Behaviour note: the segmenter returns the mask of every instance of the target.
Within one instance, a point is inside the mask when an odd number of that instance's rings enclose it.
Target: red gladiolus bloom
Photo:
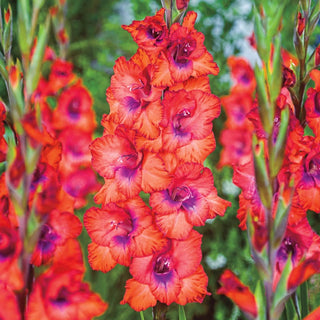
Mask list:
[[[207,219],[213,219],[218,215],[223,216],[226,209],[231,203],[218,197],[213,181],[213,177],[211,171],[199,164],[190,163],[186,163],[179,166],[175,172],[172,181],[166,190],[152,193],[150,197],[150,204],[156,214],[155,216],[156,224],[165,236],[178,239],[185,239],[189,234],[193,226],[199,226],[204,225]]]
[[[31,293],[26,315],[26,320],[59,320],[63,319],[70,320],[91,320],[93,317],[101,315],[107,308],[107,304],[103,302],[98,295],[90,291],[89,284],[82,282],[82,273],[76,270],[72,270],[68,271],[64,270],[58,270],[54,268],[50,268],[50,269],[38,277],[35,282],[34,287]]]
[[[68,85],[71,81],[75,79],[75,76],[72,71],[73,71],[73,67],[72,63],[60,59],[56,59],[53,63],[51,67],[51,71],[49,77],[49,85],[50,91],[55,92],[57,92],[64,87]]]
[[[320,212],[320,146],[318,141],[313,141],[313,143],[309,145],[311,150],[306,154],[302,161],[299,172],[297,172],[298,179],[297,180],[297,187],[296,187],[299,197],[301,205],[306,209],[312,210],[316,212]],[[299,153],[302,154],[302,152]]]
[[[233,80],[235,83],[230,91],[235,92],[246,92],[250,94],[252,94],[255,89],[256,85],[256,81],[255,79],[254,72],[247,60],[243,59],[244,58],[235,57],[231,56],[233,57],[229,57],[227,63],[231,70],[231,76]]]
[[[149,255],[153,252],[162,248],[165,243],[160,232],[153,226],[152,216],[150,210],[140,198],[128,200],[124,204],[118,203],[119,204],[110,203],[101,209],[96,208],[92,208],[87,211],[84,217],[84,224],[93,242],[88,248],[89,254],[89,260],[93,269],[108,271],[117,263],[127,266],[129,265],[132,257]],[[108,259],[110,255],[112,259]],[[100,253],[103,256],[99,257]]]
[[[81,166],[87,167],[91,166],[91,156],[90,151],[88,146],[92,140],[92,133],[90,132],[84,131],[70,127],[65,129],[59,134],[58,138],[62,145],[62,158],[60,164],[60,171],[64,174],[72,172]]]
[[[61,183],[64,190],[75,199],[74,207],[77,209],[83,207],[87,203],[86,196],[90,193],[96,192],[101,188],[101,184],[97,182],[97,178],[91,167],[84,168],[80,167],[80,168],[74,170],[74,171],[67,174],[63,174],[61,178]]]
[[[294,267],[290,274],[288,281],[287,286],[288,291],[292,291],[294,290],[305,281],[315,274],[320,272],[320,237],[315,233],[313,233],[313,237],[312,242],[305,255],[305,259],[302,259],[298,265]]]
[[[248,130],[251,126],[247,118],[247,114],[253,107],[253,101],[251,95],[246,93],[241,92],[237,92],[230,95],[221,98],[221,104],[225,109],[227,116],[227,120],[225,126],[230,128],[241,127],[247,127]]]
[[[93,104],[91,96],[87,89],[80,83],[78,83],[64,90],[59,97],[58,102],[57,108],[53,111],[53,122],[52,126],[57,130],[62,130],[71,126],[87,132],[92,132],[96,126],[95,115],[92,109],[92,104]]]
[[[206,289],[208,280],[200,264],[201,256],[201,235],[194,230],[186,240],[177,240],[169,239],[166,247],[160,251],[148,256],[139,258],[133,258],[130,269],[133,279],[128,280],[126,286],[126,292],[121,304],[128,303],[136,311],[144,310],[151,306],[155,305],[157,300],[168,305],[174,302],[181,304],[185,304],[191,302],[202,302],[204,298],[208,293]]]
[[[163,108],[160,102],[162,90],[151,85],[151,65],[149,65],[149,59],[142,50],[138,50],[138,52],[130,61],[126,61],[124,57],[120,57],[116,62],[114,69],[115,74],[111,77],[111,85],[107,91],[107,99],[110,105],[110,114],[117,113],[120,122],[125,125],[136,130],[145,137],[153,139],[159,136],[160,131],[159,124],[162,118]]]
[[[169,43],[166,51],[162,51],[158,59],[155,64],[155,71],[152,83],[156,86],[170,86],[177,82],[181,82],[186,80],[190,77],[197,77],[210,74],[216,75],[219,73],[219,69],[213,58],[204,45],[204,35],[194,29],[194,26],[197,14],[191,11],[186,14],[182,24],[175,23],[170,27]]]
[[[39,163],[38,167],[34,173],[33,178],[30,189],[31,193],[29,201],[31,206],[34,198],[34,194],[41,185],[41,192],[38,192],[35,201],[36,210],[38,214],[47,214],[55,209],[62,211],[66,211],[73,212],[74,199],[70,196],[62,189],[57,172],[54,168],[47,164],[43,163]]]
[[[78,237],[80,234],[82,229],[82,225],[78,217],[71,213],[67,212],[60,212],[56,210],[52,210],[49,214],[45,223],[41,226],[39,239],[31,259],[31,263],[37,266],[48,263],[52,258],[55,252],[57,247],[62,245],[69,239]]]
[[[177,148],[185,146],[191,143],[195,144],[199,140],[204,139],[210,135],[212,131],[212,120],[220,115],[220,101],[216,96],[197,90],[190,91],[180,90],[181,91],[173,92],[167,91],[163,100],[164,110],[164,116],[161,125],[163,128],[162,136],[163,142],[163,150],[171,152],[175,152]],[[204,142],[200,141],[198,142],[201,144]]]
[[[240,128],[236,129],[224,129],[220,136],[220,141],[224,148],[223,148],[218,166],[220,168],[226,165],[232,166],[236,166],[247,163],[252,160],[252,131],[245,128],[241,129]]]
[[[150,55],[155,59],[160,51],[166,48],[168,41],[168,30],[164,18],[165,9],[160,9],[155,16],[150,17],[146,17],[143,21],[134,21],[128,26],[122,26],[122,28],[129,32],[138,46],[146,51]]]
[[[277,252],[276,259],[275,273],[274,284],[274,288],[275,288],[280,278],[283,269],[287,261],[289,254],[291,254],[291,261],[294,268],[297,265],[305,255],[312,243],[313,239],[313,232],[310,226],[306,217],[298,223],[294,225],[288,225],[281,245]]]
[[[106,135],[100,138],[95,139],[90,146],[92,154],[92,164],[94,169],[102,176],[106,179],[106,185],[113,184],[111,188],[114,192],[116,189],[119,194],[105,194],[105,202],[113,201],[118,201],[122,194],[130,198],[138,195],[141,190],[148,193],[154,191],[164,189],[170,183],[170,178],[165,168],[162,160],[158,155],[147,152],[142,152],[136,149],[134,142],[134,132],[124,129],[119,126],[114,135]],[[105,190],[99,191],[105,193]]]
[[[219,282],[221,283],[222,287],[218,289],[217,293],[225,295],[233,301],[243,312],[251,317],[256,318],[258,314],[258,310],[255,298],[249,287],[245,286],[237,277],[233,272],[229,270],[225,270],[221,276]]]

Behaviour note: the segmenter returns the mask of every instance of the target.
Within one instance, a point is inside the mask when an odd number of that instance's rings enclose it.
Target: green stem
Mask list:
[[[158,301],[156,305],[156,306],[153,307],[153,320],[167,320],[166,315],[168,308],[169,307],[165,304]]]

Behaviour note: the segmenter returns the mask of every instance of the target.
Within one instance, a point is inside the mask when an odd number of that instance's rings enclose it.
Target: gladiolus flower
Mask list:
[[[67,212],[59,212],[58,210],[54,210],[47,216],[47,221],[41,226],[39,239],[36,247],[32,256],[31,263],[37,266],[48,263],[53,256],[55,252],[57,246],[61,246],[65,243],[67,239],[74,238],[78,237],[81,233],[82,227],[81,223],[77,216],[71,213]]]
[[[190,91],[180,90],[181,91],[173,92],[167,91],[163,100],[163,102],[165,113],[161,125],[163,128],[162,136],[163,140],[163,150],[171,152],[175,152],[176,149],[198,141],[204,139],[210,135],[212,130],[212,120],[220,115],[220,102],[218,98],[211,94],[207,94],[197,90]]]
[[[182,24],[175,23],[170,27],[169,42],[166,51],[162,51],[155,65],[155,71],[152,83],[156,86],[170,86],[177,82],[181,82],[186,80],[192,76],[197,77],[210,74],[217,75],[219,71],[217,64],[213,60],[213,58],[204,45],[204,35],[194,29],[194,26],[197,14],[191,11],[186,14]]]
[[[173,179],[167,189],[157,192],[151,194],[149,202],[155,213],[156,224],[166,237],[180,239],[185,239],[189,234],[193,226],[197,226],[204,225],[207,219],[213,219],[218,215],[223,216],[226,209],[231,203],[218,197],[217,192],[213,184],[213,177],[211,171],[199,164],[187,163],[178,167],[175,172]]]
[[[221,276],[219,282],[221,283],[222,287],[218,289],[217,293],[225,295],[229,298],[246,314],[247,314],[253,318],[256,318],[258,314],[257,304],[254,296],[250,289],[241,282],[233,272],[229,270],[225,270]]]
[[[83,275],[78,271],[55,270],[55,268],[51,268],[36,279],[30,298],[27,310],[27,320],[36,320],[40,319],[45,320],[59,320],[61,319],[72,320],[76,319],[81,320],[91,320],[93,317],[101,315],[107,308],[107,304],[103,302],[98,295],[90,291],[89,284],[82,282]]]
[[[140,198],[128,200],[124,204],[118,203],[119,204],[110,203],[101,209],[96,208],[92,208],[87,211],[84,217],[84,224],[92,241],[93,239],[94,244],[89,245],[89,260],[93,268],[105,271],[109,271],[115,264],[110,264],[107,260],[107,256],[102,253],[102,249],[112,256],[111,261],[127,266],[129,265],[132,257],[149,255],[153,252],[160,249],[164,244],[161,233],[154,227],[150,210]],[[99,251],[104,256],[99,258]],[[98,248],[96,244],[105,248]],[[107,263],[110,267],[106,267]]]
[[[160,51],[166,48],[168,41],[168,30],[164,18],[165,9],[160,9],[155,16],[150,17],[146,17],[143,21],[134,21],[128,26],[122,26],[123,29],[129,32],[138,46],[146,51],[150,55],[155,59]]]
[[[192,231],[189,237],[185,240],[180,240],[169,239],[166,247],[160,251],[148,256],[139,258],[133,258],[130,269],[133,279],[128,280],[126,286],[126,292],[124,298],[121,303],[129,303],[132,308],[137,311],[144,310],[151,306],[155,305],[157,300],[168,305],[174,302],[182,304],[190,302],[202,302],[204,298],[208,293],[206,289],[208,280],[201,266],[199,266],[201,258],[201,235],[195,231]],[[139,301],[137,297],[144,297],[143,301]]]

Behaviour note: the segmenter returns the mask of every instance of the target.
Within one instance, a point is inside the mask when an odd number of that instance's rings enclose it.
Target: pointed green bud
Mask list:
[[[276,320],[280,318],[284,308],[286,302],[290,296],[290,295],[287,290],[287,284],[290,273],[292,269],[291,254],[289,254],[288,257],[287,261],[282,271],[281,276],[274,293],[274,297],[272,305],[271,318],[271,319]]]
[[[270,209],[271,207],[273,195],[272,197],[272,189],[270,184],[269,175],[266,162],[266,157],[264,147],[264,142],[257,139],[256,134],[253,137],[253,153],[254,159],[255,175],[256,179],[257,187],[261,201],[266,208]]]

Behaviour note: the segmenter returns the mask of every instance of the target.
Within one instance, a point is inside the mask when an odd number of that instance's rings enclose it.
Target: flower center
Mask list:
[[[289,237],[285,237],[282,242],[281,246],[278,251],[277,256],[278,258],[284,262],[287,260],[289,254],[291,253],[291,260],[294,262],[298,253],[299,248],[298,243],[297,243],[290,238]]]
[[[73,119],[78,119],[80,115],[79,114],[81,104],[79,98],[76,97],[72,99],[68,105],[68,112],[69,116]]]
[[[163,256],[159,256],[156,261],[154,268],[154,272],[158,274],[162,274],[166,273],[170,271],[171,263],[170,259],[167,257]]]
[[[189,57],[194,50],[195,48],[195,41],[193,40],[191,41],[185,41],[187,42],[177,44],[173,52],[173,58],[176,63],[184,65],[185,64],[189,61]]]
[[[182,123],[181,123],[184,119],[192,117],[191,111],[188,109],[183,109],[182,111],[174,116],[173,123],[174,129],[177,131],[182,131]]]
[[[158,42],[162,41],[163,39],[163,34],[162,30],[156,30],[155,28],[149,27],[148,29],[148,33],[150,36],[150,37],[154,39]]]
[[[117,160],[118,163],[122,165],[121,166],[133,169],[136,167],[137,163],[138,156],[135,152],[135,154],[129,154],[120,156]]]
[[[69,303],[68,297],[70,294],[67,288],[68,287],[62,286],[59,290],[57,296],[53,299],[51,299],[51,302],[57,306],[59,307],[63,307]]]
[[[188,186],[180,186],[175,188],[174,188],[172,193],[171,196],[172,200],[179,202],[182,202],[191,198],[192,198],[192,193]]]
[[[132,230],[133,228],[131,219],[128,218],[121,221],[118,221],[114,220],[110,222],[112,229],[117,231],[121,229],[121,230],[125,231],[126,234],[129,234]]]

